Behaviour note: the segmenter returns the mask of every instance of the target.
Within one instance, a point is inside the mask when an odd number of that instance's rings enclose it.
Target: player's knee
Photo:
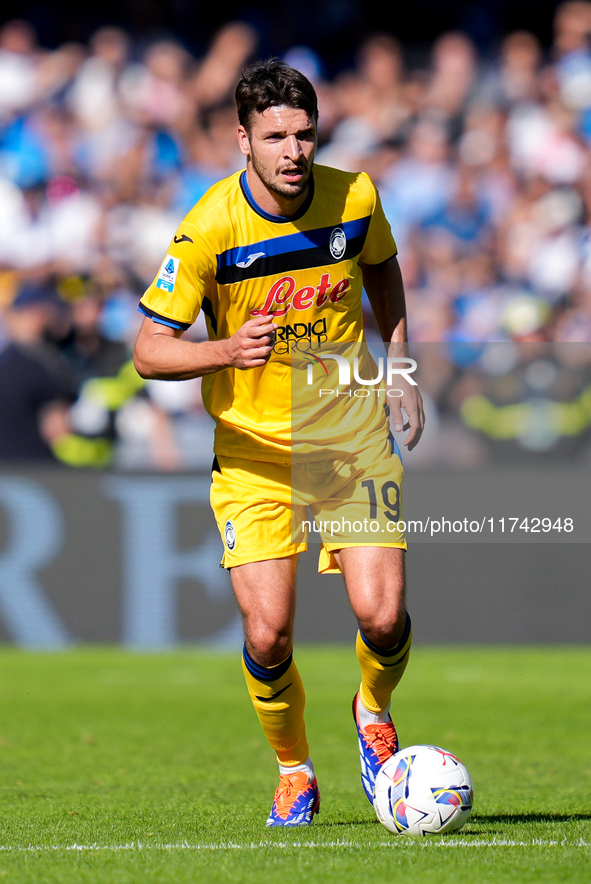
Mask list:
[[[380,648],[390,648],[395,646],[399,641],[406,626],[407,619],[405,610],[395,610],[390,611],[386,610],[378,610],[366,618],[359,621],[363,633],[372,644]]]
[[[255,660],[262,665],[267,666],[277,665],[287,658],[292,648],[292,639],[290,629],[278,629],[266,624],[259,624],[247,630],[247,644],[249,651]]]

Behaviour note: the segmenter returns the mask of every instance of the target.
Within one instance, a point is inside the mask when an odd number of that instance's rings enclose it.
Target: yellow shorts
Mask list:
[[[339,568],[332,551],[354,546],[374,546],[407,549],[404,534],[400,529],[403,469],[397,447],[393,450],[391,440],[382,440],[364,453],[342,461],[329,460],[295,465],[257,461],[221,456],[217,457],[212,476],[211,503],[224,546],[222,566],[228,568],[242,564],[289,556],[306,550],[314,541],[320,544],[319,573],[339,573]]]

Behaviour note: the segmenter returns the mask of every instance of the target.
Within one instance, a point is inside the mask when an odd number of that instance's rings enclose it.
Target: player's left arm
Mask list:
[[[408,346],[406,304],[403,281],[397,258],[394,256],[388,260],[378,264],[360,264],[362,270],[364,287],[369,299],[378,328],[384,342],[390,342],[388,356],[408,357]],[[418,387],[407,383],[401,375],[396,382],[403,391],[403,396],[399,399],[389,398],[395,431],[410,430],[404,444],[410,451],[416,446],[422,435],[425,421],[422,398]],[[401,409],[406,413],[407,421],[403,420]]]

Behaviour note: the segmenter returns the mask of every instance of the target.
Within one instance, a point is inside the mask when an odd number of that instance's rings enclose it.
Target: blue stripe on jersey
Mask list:
[[[390,432],[388,437],[391,445],[391,453],[397,455],[402,463],[402,456],[401,451],[395,438],[391,432]]]
[[[240,265],[245,269],[261,258],[271,258],[317,248],[329,246],[332,233],[337,228],[342,229],[348,241],[367,234],[371,216],[366,217],[325,227],[266,240],[228,250],[217,256],[217,263],[218,271]]]
[[[160,324],[162,324],[178,330],[186,330],[190,328],[190,323],[183,323],[179,321],[172,320],[157,313],[149,308],[145,307],[141,302],[138,307],[138,311],[147,317]]]

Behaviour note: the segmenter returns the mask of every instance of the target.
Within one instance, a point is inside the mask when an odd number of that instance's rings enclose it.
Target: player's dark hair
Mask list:
[[[235,96],[239,121],[246,131],[250,133],[252,113],[261,113],[273,106],[284,106],[304,110],[312,121],[317,122],[318,114],[317,96],[313,86],[302,73],[276,58],[272,58],[254,64],[244,70],[236,89]]]

